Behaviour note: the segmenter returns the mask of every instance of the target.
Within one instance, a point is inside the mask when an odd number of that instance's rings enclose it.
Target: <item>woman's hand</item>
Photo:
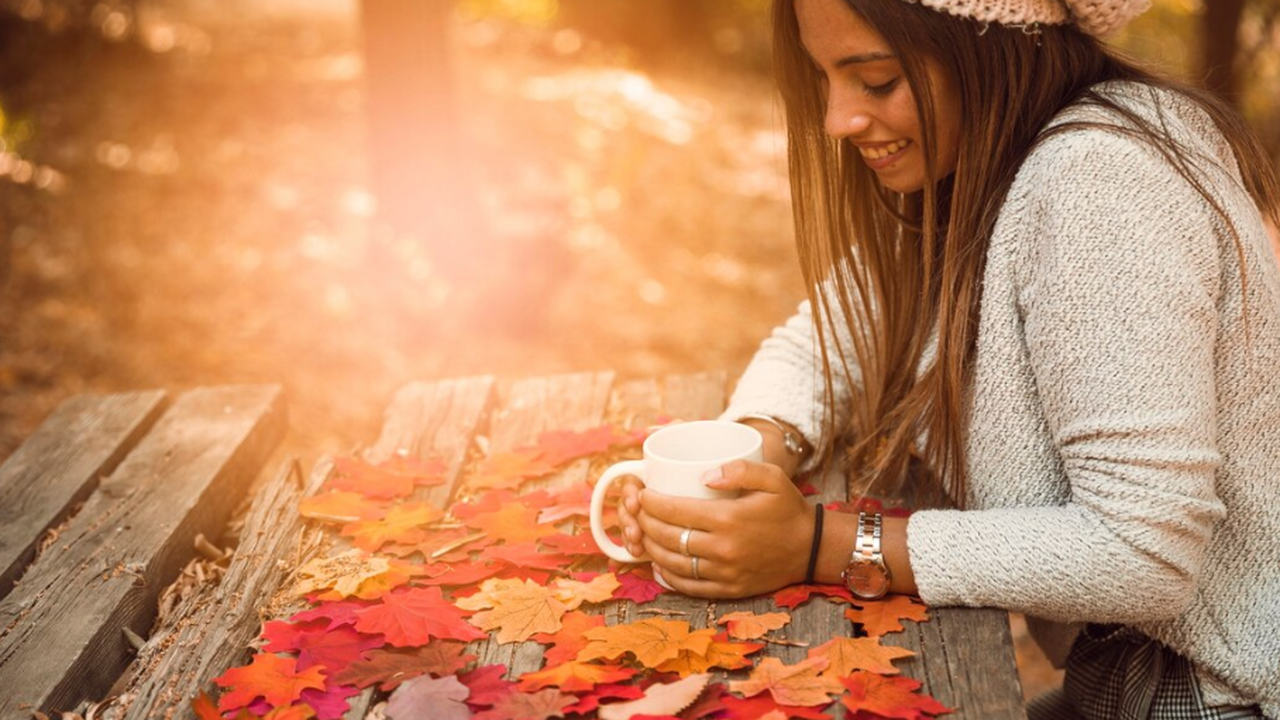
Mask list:
[[[624,548],[634,556],[642,557],[645,551],[643,545],[643,534],[637,518],[640,512],[640,493],[643,488],[642,482],[634,476],[627,475],[620,478],[617,484],[621,489],[621,496],[618,503],[618,517],[623,532],[622,541]]]
[[[742,491],[739,497],[731,499],[701,499],[670,496],[647,490],[625,489],[622,508],[638,525],[640,547],[653,559],[655,571],[677,591],[692,596],[712,598],[741,598],[768,592],[804,580],[814,527],[814,511],[787,475],[778,465],[737,460],[721,467],[722,477],[705,483],[710,489]],[[680,552],[680,538],[686,528],[694,528],[688,540],[689,557]],[[693,577],[691,555],[698,557],[698,578]],[[629,550],[636,554],[630,532],[625,531]],[[630,507],[633,491],[638,502]]]

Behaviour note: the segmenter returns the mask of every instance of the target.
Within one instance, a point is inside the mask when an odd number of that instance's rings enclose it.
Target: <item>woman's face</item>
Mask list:
[[[830,136],[851,142],[885,187],[903,194],[918,191],[925,186],[925,165],[916,102],[901,65],[883,38],[842,0],[794,0],[802,44],[822,74],[826,101],[825,130]],[[955,170],[959,131],[959,103],[953,88],[933,61],[926,59],[925,66],[933,90],[937,127],[936,172],[941,179]]]

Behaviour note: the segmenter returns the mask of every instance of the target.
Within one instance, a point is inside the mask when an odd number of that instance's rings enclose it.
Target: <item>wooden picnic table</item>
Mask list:
[[[0,467],[0,720],[29,719],[35,709],[50,715],[107,699],[105,718],[194,718],[189,701],[228,668],[245,663],[263,621],[280,615],[278,592],[293,569],[319,553],[337,552],[323,530],[297,516],[298,502],[318,489],[333,471],[333,458],[323,458],[306,474],[294,459],[273,470],[264,466],[286,429],[285,402],[277,386],[198,387],[171,400],[161,391],[72,397]],[[445,461],[447,483],[418,491],[418,498],[447,506],[476,447],[496,453],[532,444],[543,431],[593,428],[609,422],[621,427],[644,427],[664,417],[691,420],[715,417],[725,405],[728,385],[725,372],[620,381],[610,371],[499,381],[489,376],[411,383],[391,399],[380,436],[359,454],[374,463],[399,454]],[[883,639],[918,654],[897,664],[905,675],[923,682],[922,692],[957,710],[946,717],[991,720],[1025,717],[1006,611],[990,609],[930,608],[931,619]],[[252,487],[257,488],[221,582],[208,582],[164,612],[164,623],[153,627],[162,593],[200,551],[211,552],[207,538],[216,538]],[[817,599],[794,609],[784,644],[769,643],[762,653],[792,664],[803,659],[807,649],[854,630],[841,605]],[[668,593],[643,607],[686,616],[695,629],[738,609],[764,613],[774,609],[768,597],[713,603]],[[499,644],[492,640],[472,643],[479,665],[506,664],[510,679],[541,667],[545,647],[533,641]],[[535,485],[552,488],[587,480],[597,469],[584,457]],[[640,619],[635,603],[618,601],[592,606],[611,625]],[[846,486],[840,475],[816,479],[820,502],[846,499]],[[352,699],[347,718],[362,718],[377,698],[371,689]]]

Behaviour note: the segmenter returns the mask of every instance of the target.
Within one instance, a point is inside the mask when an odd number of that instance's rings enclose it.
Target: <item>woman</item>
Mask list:
[[[1263,219],[1277,220],[1276,180],[1245,125],[1219,101],[1117,57],[1098,40],[1145,9],[1143,0],[782,0],[775,4],[775,63],[786,108],[797,243],[810,299],[760,346],[722,418],[750,423],[766,436],[765,463],[729,463],[707,484],[744,491],[736,501],[676,501],[629,486],[621,510],[629,550],[649,553],[663,578],[680,592],[707,597],[745,597],[804,580],[846,583],[855,594],[917,593],[930,605],[994,606],[1025,613],[1036,639],[1067,673],[1064,688],[1034,702],[1032,718],[1280,718],[1280,409],[1280,280]],[[798,473],[831,468],[842,455],[863,487],[929,499],[909,519],[815,511],[790,482]]]

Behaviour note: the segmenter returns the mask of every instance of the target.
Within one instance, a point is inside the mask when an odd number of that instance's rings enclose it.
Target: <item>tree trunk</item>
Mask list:
[[[1239,48],[1238,32],[1246,0],[1212,0],[1204,3],[1204,11],[1201,28],[1202,54],[1202,77],[1207,88],[1232,103],[1238,105],[1239,80],[1235,63]]]

